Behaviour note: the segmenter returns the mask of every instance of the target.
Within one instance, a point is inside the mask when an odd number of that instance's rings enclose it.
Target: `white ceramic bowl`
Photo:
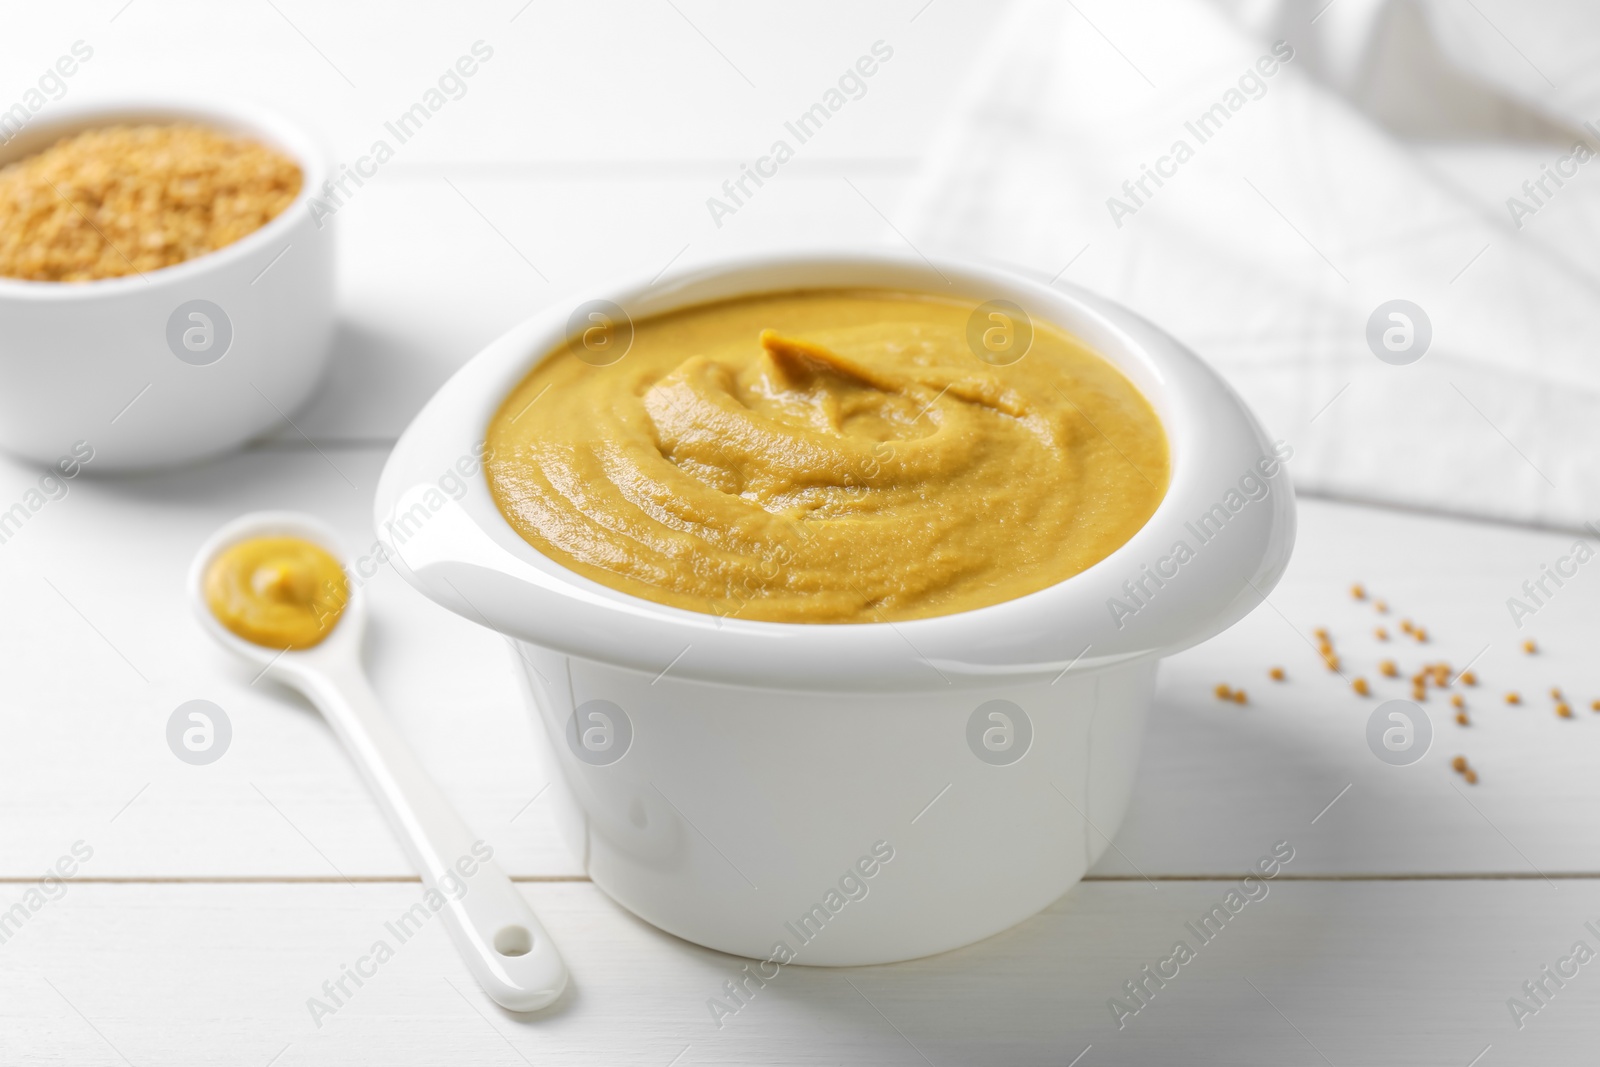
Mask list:
[[[691,941],[760,960],[793,952],[793,963],[836,965],[898,961],[968,944],[1026,919],[1073,885],[1104,851],[1129,801],[1158,659],[1218,633],[1255,607],[1285,569],[1295,532],[1292,490],[1266,435],[1235,393],[1207,365],[1141,318],[1076,289],[1054,287],[995,268],[875,253],[742,258],[597,293],[635,318],[740,294],[813,287],[881,287],[1014,301],[1032,317],[1065,327],[1118,366],[1151,399],[1170,437],[1173,482],[1153,518],[1120,549],[1090,569],[1043,591],[979,610],[895,624],[805,625],[722,618],[649,603],[581,577],[533,549],[501,518],[478,468],[487,423],[504,397],[538,359],[568,338],[573,306],[550,307],[491,344],[445,385],[404,433],[385,468],[376,499],[377,532],[400,571],[431,599],[508,636],[555,762],[556,798],[572,845],[596,884],[643,919]],[[1195,525],[1206,516],[1219,532],[1199,544]],[[1175,562],[1177,542],[1191,545],[1190,559]]]
[[[178,464],[230,449],[278,425],[307,400],[325,368],[334,322],[334,243],[327,219],[319,230],[306,205],[327,177],[322,156],[307,137],[286,121],[249,103],[145,101],[54,108],[0,147],[0,166],[34,154],[66,135],[114,123],[190,121],[259,139],[295,159],[304,174],[301,196],[266,226],[215,252],[157,271],[83,283],[59,283],[0,278],[0,448],[49,465],[84,441],[93,452],[90,473]]]

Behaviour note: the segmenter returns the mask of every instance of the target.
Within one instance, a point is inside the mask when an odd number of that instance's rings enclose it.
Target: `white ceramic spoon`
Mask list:
[[[479,842],[424,770],[409,747],[385,719],[361,667],[360,653],[365,621],[363,592],[355,584],[331,634],[315,647],[298,651],[277,650],[249,642],[228,631],[209,609],[202,589],[205,570],[216,554],[233,543],[259,536],[292,536],[309,540],[343,561],[335,534],[310,516],[289,512],[262,512],[246,515],[217,531],[198,552],[188,575],[188,592],[205,630],[227,649],[263,668],[263,674],[300,692],[321,711],[360,770],[427,887],[438,891],[447,903],[441,912],[463,958],[481,986],[498,1005],[522,1013],[546,1007],[560,996],[569,979],[564,962],[528,904],[498,865],[474,852]],[[467,889],[454,895],[440,885],[442,879]],[[476,866],[470,877],[461,873]]]

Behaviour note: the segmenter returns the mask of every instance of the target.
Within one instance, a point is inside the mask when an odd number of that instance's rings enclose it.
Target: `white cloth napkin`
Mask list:
[[[1591,218],[1600,204],[1600,159],[1562,162],[1580,136],[1600,153],[1600,4],[1476,0],[1422,5],[1388,0],[1018,0],[979,59],[964,97],[902,208],[903,230],[916,248],[1008,261],[1091,288],[1129,305],[1185,341],[1227,375],[1271,430],[1296,448],[1290,468],[1298,486],[1330,495],[1575,528],[1600,518],[1600,252]],[[1417,137],[1499,138],[1509,161],[1502,195],[1476,196]],[[1396,298],[1418,305],[1431,325],[1432,342],[1420,360],[1403,366],[1379,361],[1368,341],[1369,317]],[[1534,199],[1519,183],[1544,176],[1539,164],[1575,172]],[[1406,323],[1383,316],[1381,326],[1401,345]],[[1534,209],[1516,221],[1503,195]]]

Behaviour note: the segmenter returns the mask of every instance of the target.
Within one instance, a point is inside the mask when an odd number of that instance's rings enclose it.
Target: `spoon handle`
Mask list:
[[[383,714],[361,668],[353,665],[312,672],[300,680],[302,689],[328,720],[363,774],[430,892],[398,924],[410,934],[434,913],[441,913],[474,977],[493,1000],[508,1010],[523,1012],[545,1008],[559,997],[568,982],[565,964],[537,917],[499,865],[493,862],[488,845],[475,837]]]

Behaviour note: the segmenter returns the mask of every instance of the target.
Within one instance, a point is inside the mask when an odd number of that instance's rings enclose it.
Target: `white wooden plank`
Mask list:
[[[475,42],[482,40],[494,53],[405,145],[388,136],[405,161],[551,161],[752,160],[783,134],[782,123],[812,106],[879,39],[895,52],[865,84],[865,93],[840,108],[811,148],[835,158],[908,158],[918,155],[960,82],[958,76],[997,20],[995,5],[901,0],[891,5],[865,5],[836,0],[787,10],[687,0],[672,5],[628,0],[573,6],[510,0],[449,5],[360,3],[316,4],[299,0],[221,7],[198,0],[107,0],[94,4],[19,8],[0,46],[7,107],[78,38],[90,43],[95,55],[67,83],[67,96],[118,95],[149,89],[200,96],[237,95],[269,102],[316,133],[339,158],[353,158],[387,133],[383,125],[414,105]]]
[[[1244,870],[1286,820],[1303,826],[1303,873],[1600,871],[1600,830],[1590,815],[1600,785],[1590,772],[1600,740],[1600,717],[1587,707],[1600,693],[1593,577],[1581,572],[1534,620],[1543,651],[1536,658],[1518,654],[1503,599],[1572,541],[1564,536],[1304,501],[1299,552],[1274,601],[1228,633],[1171,661],[1164,672],[1128,824],[1101,871],[1201,875]],[[210,647],[180,596],[189,554],[217,524],[254,507],[299,507],[327,517],[356,545],[370,541],[368,508],[381,450],[252,451],[205,467],[132,480],[79,480],[0,548],[0,647],[6,648],[6,690],[0,702],[9,743],[0,749],[0,874],[25,876],[49,860],[61,841],[90,835],[103,842],[96,864],[105,876],[351,876],[404,874],[407,868],[345,759],[320,723],[292,699],[249,684],[251,674]],[[387,570],[370,587],[376,623],[369,656],[377,690],[443,785],[512,871],[529,876],[578,873],[539,804],[509,822],[541,785],[538,740],[522,708],[498,638],[428,603]],[[1404,688],[1376,680],[1372,664],[1391,647],[1408,667],[1425,655],[1462,665],[1486,645],[1468,729],[1435,712],[1436,745],[1422,762],[1402,769],[1382,765],[1365,746],[1364,723],[1376,701],[1357,697],[1320,667],[1306,635],[1318,624],[1331,627],[1350,674],[1359,671],[1390,696]],[[166,750],[162,726],[178,703],[198,696],[217,701],[236,719],[234,751],[210,767],[187,767]],[[1344,594],[1354,578],[1430,629],[1431,644],[1381,646],[1367,635],[1373,615]],[[0,467],[0,500],[16,500],[35,475],[12,463]],[[1557,720],[1543,691],[1557,683],[1581,700],[1574,721]],[[1482,772],[1480,785],[1462,789],[1445,764],[1459,751]],[[1217,681],[1248,687],[1253,703],[1241,708],[1210,697]],[[1497,695],[1514,685],[1527,697],[1520,710],[1499,704]],[[1281,687],[1264,678],[1274,663],[1291,673]],[[1347,784],[1352,788],[1312,826],[1311,821]],[[127,812],[108,820],[148,782]]]
[[[718,228],[704,205],[728,173],[711,167],[650,181],[611,178],[537,179],[467,168],[380,176],[333,219],[341,229],[341,323],[327,385],[295,422],[317,441],[394,439],[443,380],[488,342],[545,304],[569,299],[578,290],[614,279],[651,276],[665,269],[727,254],[796,247],[899,241],[877,211],[890,212],[904,180],[904,169],[842,167],[779,175]],[[300,440],[287,429],[278,438]]]
[[[473,986],[436,919],[402,945],[385,927],[418,899],[416,885],[71,885],[0,949],[0,1037],[6,1061],[44,1065],[274,1063],[280,1067],[357,1062],[522,1064],[1027,1064],[1215,1064],[1466,1065],[1488,1048],[1480,1063],[1590,1064],[1600,979],[1583,966],[1518,1030],[1505,1003],[1582,941],[1600,947],[1584,924],[1600,913],[1600,884],[1588,881],[1380,882],[1277,882],[1203,944],[1187,927],[1225,900],[1227,882],[1087,883],[1032,920],[971,948],[909,964],[848,970],[786,967],[718,1030],[707,1005],[744,962],[680,942],[630,917],[586,883],[522,886],[570,964],[573,990],[545,1014],[520,1018],[498,1011]],[[1120,1031],[1107,1002],[1181,940],[1196,953]],[[382,939],[395,951],[332,1015],[316,1027],[306,1002]]]

